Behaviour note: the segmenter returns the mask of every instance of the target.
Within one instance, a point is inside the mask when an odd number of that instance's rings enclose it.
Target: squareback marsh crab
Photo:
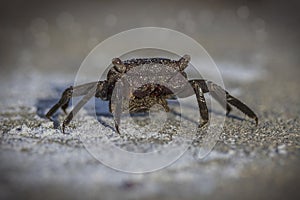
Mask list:
[[[232,96],[221,87],[210,81],[200,79],[188,80],[187,75],[184,70],[186,69],[190,61],[190,55],[185,55],[178,60],[173,60],[165,58],[144,58],[132,59],[123,61],[119,58],[115,58],[111,61],[113,66],[108,72],[106,80],[94,82],[67,88],[63,93],[59,101],[50,109],[46,115],[50,120],[53,114],[60,108],[67,114],[66,110],[72,96],[84,96],[74,108],[67,116],[62,125],[62,131],[65,132],[65,128],[70,122],[79,110],[93,97],[99,98],[105,101],[109,101],[109,111],[113,114],[116,132],[120,133],[119,128],[121,113],[127,109],[130,113],[143,112],[147,112],[153,105],[158,104],[162,106],[167,113],[169,110],[167,99],[184,98],[195,94],[198,104],[201,119],[198,127],[204,126],[209,120],[209,116],[204,93],[210,92],[211,96],[223,106],[226,110],[226,116],[231,110],[231,105],[237,108],[249,117],[255,120],[258,125],[258,119],[255,113],[246,105],[236,98]],[[133,82],[141,80],[138,86]],[[187,89],[192,87],[192,92]],[[129,101],[124,101],[125,98]]]

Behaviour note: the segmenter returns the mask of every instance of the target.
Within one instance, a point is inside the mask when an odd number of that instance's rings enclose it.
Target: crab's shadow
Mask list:
[[[245,119],[241,117],[231,114],[226,115],[225,113],[224,115],[224,112],[214,110],[210,109],[207,110],[209,111],[207,112],[212,113],[217,116],[221,116],[240,121],[245,121]],[[181,118],[182,118],[195,124],[199,124],[199,121],[195,121],[195,120],[187,116],[181,115],[182,114],[174,110],[171,110],[171,111],[174,115],[181,116]]]

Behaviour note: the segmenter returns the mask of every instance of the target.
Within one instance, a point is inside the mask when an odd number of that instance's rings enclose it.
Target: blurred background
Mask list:
[[[21,68],[26,68],[32,70],[45,71],[53,73],[76,72],[86,55],[100,42],[116,33],[137,27],[150,26],[164,27],[180,31],[190,36],[202,44],[212,57],[219,65],[229,61],[233,63],[242,62],[251,67],[264,67],[268,61],[279,62],[283,69],[299,63],[299,24],[300,18],[298,12],[300,7],[298,1],[274,1],[270,0],[236,1],[211,0],[205,1],[181,1],[177,0],[171,1],[122,1],[110,0],[88,1],[71,1],[3,0],[0,9],[0,58],[1,74],[11,75]]]

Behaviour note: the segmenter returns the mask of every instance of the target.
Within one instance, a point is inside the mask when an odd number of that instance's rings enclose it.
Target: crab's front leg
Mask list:
[[[96,85],[97,85],[98,82],[93,82],[89,83],[73,87],[74,86],[71,86],[64,91],[59,101],[47,112],[46,117],[51,120],[52,115],[61,107],[65,114],[67,114],[66,111],[67,108],[72,97],[72,96],[76,97],[77,96],[81,96],[85,95]]]
[[[96,87],[98,86],[95,86],[95,87],[89,90],[88,92],[79,102],[68,115],[64,121],[63,120],[62,129],[63,133],[65,133],[65,128],[70,122],[73,118],[84,105],[94,96],[95,96],[96,92]]]
[[[231,110],[230,104],[235,107],[241,111],[249,117],[255,120],[257,126],[258,122],[258,118],[254,112],[245,104],[239,100],[228,93],[228,92],[218,85],[210,81],[208,81],[199,79],[197,80],[191,80],[189,81],[193,88],[194,88],[196,95],[197,95],[195,88],[197,86],[201,88],[203,93],[211,92],[210,93],[225,109],[226,107],[226,114],[228,115]],[[198,100],[199,108],[201,109],[200,105],[201,101]],[[197,99],[199,99],[198,96]]]
[[[86,92],[85,96],[80,100],[66,118],[63,122],[62,129],[64,134],[65,130],[65,128],[70,122],[73,118],[84,105],[94,96],[102,99],[106,99],[108,97],[106,96],[108,92],[107,89],[108,89],[107,85],[107,81],[98,81],[94,86],[87,91]]]
[[[228,92],[226,91],[222,88],[214,83],[210,81],[200,80],[203,81],[206,86],[208,90],[207,92],[209,92],[214,99],[225,109],[226,109],[226,116],[228,116],[232,109],[227,100]]]
[[[122,106],[122,102],[123,98],[122,91],[122,85],[120,81],[120,86],[118,83],[117,86],[115,88],[115,95],[113,97],[113,103],[111,99],[109,105],[114,118],[115,128],[118,134],[120,134],[119,128],[120,120],[121,122]]]
[[[235,107],[241,111],[249,117],[255,120],[257,126],[258,124],[258,118],[256,114],[245,104],[236,98],[231,95],[225,90],[221,87],[210,81],[207,81],[207,84],[209,91],[211,94],[215,93],[220,99],[226,99],[226,102],[234,106]],[[228,108],[228,104],[227,103],[227,107]],[[227,108],[227,112],[228,112],[228,110]],[[223,101],[225,100],[221,100]]]
[[[70,87],[64,91],[60,100],[50,109],[46,115],[46,117],[52,120],[51,117],[60,107],[65,111],[72,96],[74,97],[79,96],[84,96],[80,101],[68,115],[64,121],[62,127],[63,134],[65,132],[65,128],[82,107],[86,104],[89,99],[94,96],[102,98],[104,98],[107,93],[107,82],[105,81],[99,81],[97,82],[93,82],[73,87],[73,86]]]
[[[197,81],[191,80],[193,81],[189,81],[196,95],[197,100],[199,109],[200,115],[202,119],[202,121],[199,126],[199,128],[204,126],[208,122],[209,118],[208,107],[207,109],[206,101],[204,95],[205,92],[207,92],[203,90],[207,89],[202,86],[201,88],[201,85],[199,81]]]
[[[122,111],[122,104],[123,98],[125,91],[123,91],[129,88],[124,85],[124,81],[121,77],[126,71],[126,67],[124,63],[118,58],[114,58],[113,60],[112,58],[112,63],[114,66],[112,70],[113,74],[108,78],[108,82],[115,79],[118,80],[114,87],[113,88],[114,92],[111,99],[109,101],[109,109],[112,114],[113,114],[116,132],[120,135],[119,127]],[[112,91],[109,92],[112,93]]]
[[[63,110],[66,114],[66,109],[71,97],[72,97],[73,90],[73,86],[71,86],[65,90],[62,95],[59,101],[52,107],[51,108],[47,113],[45,116],[49,119],[52,120],[51,118],[54,113],[61,107],[63,107]]]

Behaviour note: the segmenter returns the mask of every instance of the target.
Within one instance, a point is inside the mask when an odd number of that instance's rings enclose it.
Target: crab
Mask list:
[[[109,110],[113,115],[116,133],[120,134],[119,126],[120,122],[121,114],[124,110],[128,110],[130,114],[141,112],[147,112],[153,105],[158,104],[167,112],[170,111],[167,100],[172,99],[183,98],[191,96],[195,94],[197,100],[200,116],[199,129],[209,122],[209,114],[204,94],[209,92],[214,99],[222,105],[226,111],[226,117],[232,109],[231,105],[235,107],[254,120],[257,126],[258,122],[258,117],[247,105],[231,95],[220,86],[210,81],[203,79],[198,79],[188,80],[185,70],[188,66],[191,59],[189,55],[184,55],[180,59],[175,60],[164,58],[140,58],[121,61],[120,57],[112,59],[112,66],[107,74],[106,80],[92,82],[76,86],[71,86],[64,91],[60,99],[47,113],[46,117],[51,120],[54,113],[61,108],[67,116],[62,124],[62,132],[65,133],[65,128],[82,107],[93,97],[99,98],[105,101],[109,101]],[[84,96],[68,115],[66,109],[72,97]]]

